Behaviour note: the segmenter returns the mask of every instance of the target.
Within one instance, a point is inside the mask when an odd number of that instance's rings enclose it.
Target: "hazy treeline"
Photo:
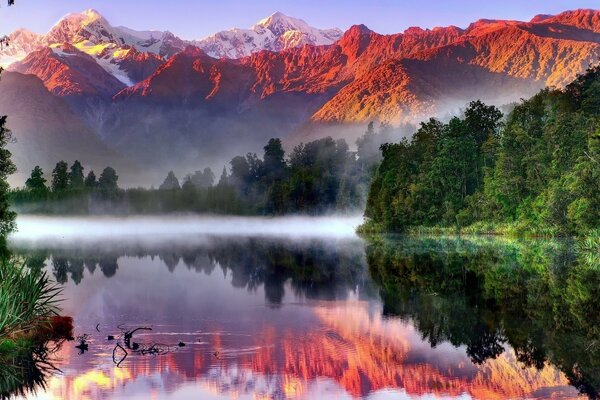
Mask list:
[[[600,221],[600,68],[591,68],[563,90],[545,89],[530,99],[519,103],[504,121],[499,110],[478,101],[471,103],[461,117],[454,117],[447,123],[432,119],[422,124],[412,139],[382,146],[383,160],[374,177],[367,202],[366,215],[370,220],[369,228],[402,231],[415,226],[462,227],[479,224],[483,230],[502,226],[518,233],[564,234],[585,231],[599,227]]]
[[[70,166],[64,161],[57,162],[49,182],[40,166],[34,168],[24,187],[10,192],[10,201],[17,211],[27,213],[82,214],[143,214],[173,212],[198,212],[227,214],[266,215],[293,213],[322,214],[328,212],[362,210],[364,206],[372,173],[380,159],[379,145],[390,138],[394,130],[383,124],[377,131],[371,123],[364,135],[357,140],[357,151],[351,151],[344,140],[335,141],[329,137],[298,145],[286,156],[280,139],[272,139],[265,145],[262,157],[252,153],[234,157],[218,178],[209,167],[188,175],[181,181],[170,171],[158,189],[135,188],[119,189],[117,171],[108,166],[97,178],[93,170],[86,175],[81,163],[76,161]]]

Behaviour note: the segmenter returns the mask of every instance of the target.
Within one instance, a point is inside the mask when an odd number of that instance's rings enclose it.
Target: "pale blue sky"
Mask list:
[[[223,0],[212,1],[194,0],[16,0],[17,6],[8,8],[5,0],[0,0],[0,33],[8,33],[19,27],[25,27],[37,32],[45,32],[62,16],[70,12],[77,12],[89,8],[97,9],[114,25],[123,25],[136,29],[152,29],[169,30],[186,39],[198,39],[217,31],[234,27],[248,27],[264,17],[276,11],[304,19],[311,25],[322,28],[335,27],[346,29],[353,24],[362,23],[379,33],[393,33],[402,31],[410,26],[428,27],[454,25],[465,27],[471,22],[480,18],[490,18],[528,20],[536,14],[552,14],[569,9],[582,8],[600,8],[599,0],[495,0],[415,1],[371,0],[354,1],[350,0],[303,0],[285,1],[265,0],[261,1]]]

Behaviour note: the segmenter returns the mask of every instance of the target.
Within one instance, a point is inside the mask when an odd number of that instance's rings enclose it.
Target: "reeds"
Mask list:
[[[39,329],[41,325],[49,323],[50,317],[57,315],[59,296],[62,289],[50,280],[46,272],[28,268],[24,261],[11,258],[0,259],[0,341],[27,335]]]

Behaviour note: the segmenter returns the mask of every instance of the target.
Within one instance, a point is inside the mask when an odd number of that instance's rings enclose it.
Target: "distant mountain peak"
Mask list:
[[[575,10],[569,10],[543,20],[544,23],[556,23],[573,26],[583,29],[589,30],[600,33],[600,10],[590,9],[577,9]]]
[[[357,24],[353,25],[345,32],[343,36],[348,36],[367,35],[375,32],[363,24]]]
[[[71,13],[67,14],[60,19],[52,28],[59,27],[66,24],[77,25],[80,27],[83,27],[92,23],[99,20],[105,20],[103,16],[96,10],[90,8],[78,13]]]
[[[376,34],[363,24],[351,26],[342,36],[338,43],[343,49],[343,50],[352,60],[357,58],[368,46],[371,40],[372,35]]]
[[[305,21],[296,18],[290,17],[278,11],[261,20],[252,27],[253,29],[261,27],[270,30],[274,35],[279,36],[283,35],[286,32],[292,30],[307,30],[311,28]]]
[[[530,23],[538,23],[543,22],[553,17],[553,15],[549,14],[539,14],[535,16],[530,20]]]
[[[326,45],[334,43],[341,38],[343,32],[337,28],[321,29],[310,26],[307,22],[301,19],[288,16],[278,11],[262,19],[248,29],[234,28],[216,33],[194,43],[214,58],[240,58],[262,50],[277,51],[305,45]]]
[[[70,13],[61,18],[50,30],[46,35],[46,43],[66,42],[73,43],[85,40],[89,40],[94,42],[105,41],[110,41],[114,40],[114,33],[112,28],[106,19],[95,10],[89,9],[79,13]]]

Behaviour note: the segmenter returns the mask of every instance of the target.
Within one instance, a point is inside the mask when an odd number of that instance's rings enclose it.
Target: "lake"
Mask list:
[[[360,238],[353,233],[361,218],[349,217],[260,219],[176,216],[171,218],[83,219],[20,217],[18,231],[11,239],[11,252],[28,257],[31,267],[44,269],[64,287],[62,312],[75,318],[75,336],[86,335],[87,352],[76,348],[80,341],[67,342],[45,359],[61,371],[51,371],[27,398],[56,399],[527,399],[596,397],[600,386],[600,302],[600,268],[594,255],[583,254],[569,241],[513,240],[492,238],[394,237]]]

